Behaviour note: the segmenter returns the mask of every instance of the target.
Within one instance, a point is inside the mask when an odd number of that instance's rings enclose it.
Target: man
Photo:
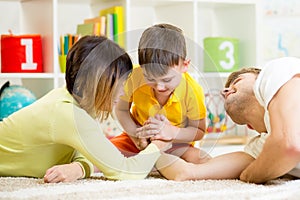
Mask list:
[[[233,121],[239,124],[247,124],[247,126],[254,129],[262,135],[254,139],[246,146],[245,151],[256,159],[241,173],[240,179],[248,182],[261,183],[276,178],[289,172],[293,175],[300,176],[300,169],[294,168],[300,161],[300,133],[299,129],[300,97],[300,92],[298,92],[300,87],[300,59],[290,57],[286,57],[271,61],[256,74],[252,72],[247,72],[247,70],[241,70],[230,75],[222,93],[225,99],[225,107],[226,111]]]
[[[274,179],[288,173],[295,176],[300,177],[300,135],[299,125],[300,103],[300,59],[289,57],[274,60],[270,62],[260,70],[256,68],[245,68],[233,73],[229,76],[222,94],[225,100],[225,107],[226,111],[233,121],[238,124],[246,125],[250,128],[255,130],[260,134],[249,142],[246,146],[244,152],[235,152],[218,156],[211,159],[205,163],[197,165],[169,157],[163,156],[158,161],[156,165],[163,176],[169,179],[180,180],[213,179],[220,179],[239,178],[243,181],[257,183],[263,183],[269,180]]]

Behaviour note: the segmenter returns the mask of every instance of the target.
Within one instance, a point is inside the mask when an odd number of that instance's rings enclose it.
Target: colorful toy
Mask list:
[[[100,125],[102,129],[104,134],[105,134],[107,138],[111,138],[122,133],[122,128],[120,124],[119,124],[117,120],[115,120],[110,114],[108,118],[109,119],[107,119],[102,123]]]
[[[42,43],[42,39],[41,35],[37,34],[19,35],[13,35],[10,31],[10,34],[6,35],[1,35],[1,72],[6,73],[38,73],[43,72],[43,66]]]
[[[220,93],[220,90],[214,89],[209,91],[209,92],[205,94],[206,99],[207,115],[207,123],[208,121],[207,132],[210,133],[220,133],[228,130],[233,128],[235,124],[230,125],[229,122],[229,117],[228,117],[224,108],[224,100]]]

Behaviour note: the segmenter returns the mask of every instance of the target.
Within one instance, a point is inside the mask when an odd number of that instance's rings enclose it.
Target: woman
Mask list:
[[[166,148],[170,143],[159,141],[153,141],[142,153],[130,158],[125,158],[110,142],[102,133],[99,123],[108,116],[112,109],[113,103],[118,97],[118,87],[127,77],[132,68],[132,64],[128,54],[116,44],[105,37],[91,36],[85,36],[80,39],[70,50],[67,56],[66,69],[66,87],[54,89],[32,104],[14,113],[0,123],[0,176],[22,176],[44,178],[44,182],[54,182],[71,181],[90,176],[94,165],[109,179],[140,179],[146,177],[161,154],[160,149]]]

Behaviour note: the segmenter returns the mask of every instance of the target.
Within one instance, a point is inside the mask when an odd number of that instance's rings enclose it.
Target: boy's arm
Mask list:
[[[188,124],[186,127],[182,128],[177,127],[170,124],[167,124],[158,135],[155,136],[154,139],[162,139],[168,137],[172,139],[174,143],[186,143],[195,141],[200,140],[202,139],[205,133],[206,119],[204,118],[205,119],[197,120],[188,120]]]
[[[280,176],[288,172],[300,162],[300,140],[299,123],[300,103],[299,105],[300,93],[298,92],[300,85],[300,77],[294,77],[283,86],[272,99],[268,107],[270,119],[270,123],[272,132],[268,138],[267,138],[262,151],[256,160],[242,172],[240,179],[247,182],[262,183]]]
[[[148,145],[148,143],[146,139],[140,139],[136,137],[136,130],[138,127],[138,126],[133,119],[131,113],[130,114],[131,103],[129,103],[121,99],[120,99],[117,104],[115,112],[119,121],[119,122],[125,131],[131,139],[138,149],[142,150],[143,149]]]
[[[132,120],[130,111],[131,103],[129,102],[123,101],[125,100],[120,99],[117,104],[116,107],[115,112],[119,122],[127,134],[131,136],[135,136],[136,129],[137,127],[136,123]]]
[[[188,124],[187,127],[183,128],[179,128],[179,131],[173,141],[176,142],[190,142],[200,140],[202,139],[205,133],[206,121],[205,117],[204,119],[196,120],[188,120]]]

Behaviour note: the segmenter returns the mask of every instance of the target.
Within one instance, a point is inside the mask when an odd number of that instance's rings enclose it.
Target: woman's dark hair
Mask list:
[[[107,118],[109,113],[112,111],[113,94],[120,78],[126,79],[129,73],[132,69],[132,63],[128,54],[116,43],[103,36],[84,36],[72,46],[67,56],[66,67],[66,73],[65,77],[67,89],[80,105],[84,109],[91,115],[99,118],[102,120]]]

